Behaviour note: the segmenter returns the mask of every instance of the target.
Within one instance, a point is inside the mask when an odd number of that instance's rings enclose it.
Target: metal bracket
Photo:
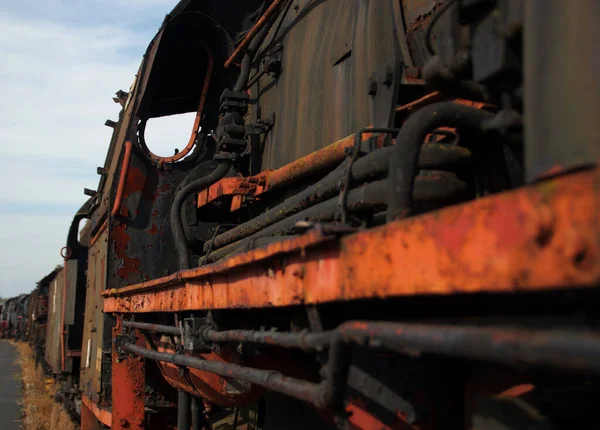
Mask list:
[[[245,134],[246,137],[253,135],[258,135],[266,133],[271,130],[275,123],[276,116],[274,112],[269,112],[267,118],[263,119],[257,119],[255,123],[246,125]]]
[[[394,57],[390,62],[382,64],[378,70],[368,79],[368,93],[372,99],[372,123],[373,127],[389,127],[393,119],[401,75],[401,62]]]
[[[339,185],[340,191],[339,197],[337,205],[335,219],[340,220],[343,225],[347,225],[347,211],[346,204],[347,196],[352,180],[351,170],[354,162],[359,157],[362,141],[362,135],[366,133],[384,133],[394,136],[398,134],[399,129],[383,127],[373,127],[375,128],[363,129],[355,134],[354,146],[348,154],[350,155],[350,160],[345,169],[345,173],[341,180]]]
[[[202,338],[202,331],[210,326],[208,318],[185,318],[183,321],[183,342],[185,351],[194,352],[202,352],[207,353],[212,351],[211,346],[205,343]]]
[[[123,361],[127,358],[130,353],[123,349],[123,345],[126,343],[135,343],[136,339],[135,330],[125,330],[120,333],[116,334],[114,342],[116,347],[117,356],[116,360],[118,364]]]

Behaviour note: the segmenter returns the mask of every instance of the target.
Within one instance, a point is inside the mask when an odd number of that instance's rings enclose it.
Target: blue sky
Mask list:
[[[96,167],[103,165],[112,130],[103,125],[106,119],[117,120],[119,108],[111,99],[118,89],[129,90],[145,49],[166,15],[178,1],[174,0],[22,0],[0,2],[0,150],[0,296],[9,297],[32,290],[36,282],[62,262],[58,252],[65,242],[68,227],[72,216],[85,200],[83,187],[95,189],[98,183]],[[156,152],[170,155],[174,147],[182,145],[167,142],[187,142],[192,122],[190,117],[174,117],[153,125],[148,140],[155,143],[151,148]]]

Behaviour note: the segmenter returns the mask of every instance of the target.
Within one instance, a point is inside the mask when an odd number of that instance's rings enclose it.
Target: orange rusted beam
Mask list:
[[[111,411],[102,408],[95,403],[84,394],[82,394],[82,403],[92,412],[96,419],[106,426],[111,427],[112,423],[112,415]]]
[[[385,298],[412,295],[474,293],[508,293],[590,287],[600,283],[600,169],[570,174],[511,191],[396,222],[338,239],[321,235],[318,230],[209,265],[117,290],[103,291],[105,312],[141,312],[283,306],[371,298]]]
[[[256,196],[262,193],[266,187],[267,172],[251,177],[240,177],[224,178],[222,179],[212,186],[202,191],[198,195],[197,207],[201,207],[214,200],[222,196]]]
[[[273,171],[268,175],[267,184],[268,189],[284,188],[289,185],[317,172],[327,171],[339,164],[346,156],[346,148],[354,147],[355,135],[353,134],[337,141],[319,150],[298,159],[293,162]],[[365,134],[364,137],[366,139],[370,136]]]

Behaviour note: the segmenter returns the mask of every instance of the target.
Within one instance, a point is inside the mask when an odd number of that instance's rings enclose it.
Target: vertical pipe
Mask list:
[[[269,20],[283,2],[283,0],[275,0],[271,5],[250,30],[240,44],[236,48],[224,65],[224,68],[229,68],[237,58],[250,42],[264,26]]]
[[[177,430],[190,430],[190,414],[191,410],[190,399],[190,394],[182,390],[178,390],[178,409]]]
[[[191,414],[192,430],[201,430],[201,412],[200,399],[196,396],[191,396]]]
[[[66,345],[65,338],[66,333],[65,326],[65,314],[66,310],[67,290],[67,265],[68,261],[65,257],[63,270],[64,272],[64,279],[62,291],[61,316],[61,334],[60,338],[61,356],[61,371],[65,372],[65,349]]]

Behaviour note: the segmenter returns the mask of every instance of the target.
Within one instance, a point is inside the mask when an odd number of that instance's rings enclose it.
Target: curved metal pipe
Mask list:
[[[462,105],[451,102],[440,102],[422,108],[410,116],[401,129],[396,139],[397,143],[393,148],[389,162],[388,175],[389,184],[387,212],[386,218],[388,222],[398,218],[402,218],[410,215],[413,203],[413,190],[415,183],[415,178],[418,171],[418,160],[426,135],[436,128],[443,126],[454,127],[461,129],[479,130],[482,122],[493,117],[493,113]]]
[[[334,219],[338,206],[338,197],[333,197],[285,218],[257,232],[250,236],[216,250],[205,258],[205,262],[213,262],[229,255],[249,242],[259,237],[276,235],[285,233],[291,230],[297,222],[306,220],[315,221],[329,221]],[[464,196],[468,188],[466,183],[455,177],[442,175],[437,177],[431,176],[420,177],[411,193],[414,193],[414,198],[417,202],[424,203],[439,201],[442,199],[447,200]],[[379,180],[350,190],[347,197],[346,206],[350,212],[372,212],[385,210],[389,193],[389,180]]]
[[[222,161],[210,174],[194,181],[185,186],[175,197],[170,210],[170,216],[171,228],[175,244],[176,250],[178,254],[179,270],[188,269],[190,266],[190,260],[188,248],[183,228],[183,223],[181,217],[181,210],[184,202],[191,194],[202,191],[213,184],[224,176],[231,166],[231,161]]]
[[[339,168],[334,170],[318,182],[289,198],[260,215],[240,225],[217,236],[212,241],[212,248],[216,249],[227,245],[251,235],[283,219],[318,203],[333,197],[339,192],[340,181],[344,175],[345,169]],[[471,157],[470,151],[462,147],[436,143],[429,143],[424,145],[419,158],[419,169],[439,169],[443,170],[466,163]],[[360,158],[353,163],[350,172],[353,182],[359,184],[387,173],[389,161],[394,147],[385,147],[376,150]],[[205,246],[206,252],[211,246],[208,242]]]
[[[242,63],[240,73],[233,88],[233,91],[240,92],[245,91],[248,85],[248,82],[253,61],[257,51],[267,35],[274,21],[266,16],[274,5],[272,5],[262,18],[258,21],[265,25],[260,29],[248,47]],[[264,24],[268,22],[268,26]],[[246,37],[250,36],[250,32]],[[276,3],[280,0],[276,0],[275,3]],[[225,67],[227,68],[227,62]]]

